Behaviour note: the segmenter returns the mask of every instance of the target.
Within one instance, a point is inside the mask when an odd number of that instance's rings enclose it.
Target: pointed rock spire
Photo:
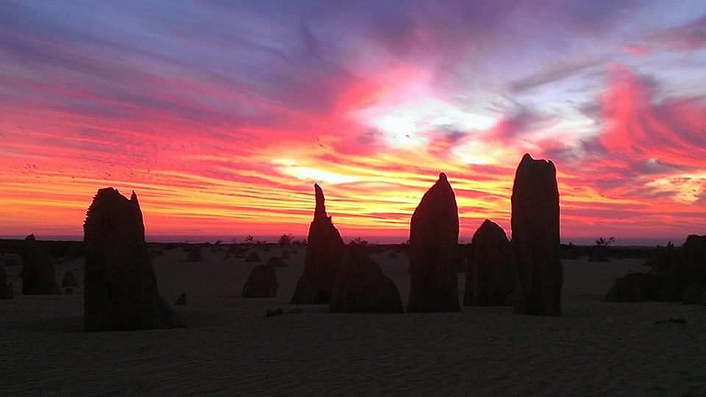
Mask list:
[[[315,191],[316,207],[313,221],[311,222],[309,230],[304,272],[299,280],[294,294],[291,300],[291,304],[328,304],[330,299],[337,268],[343,254],[345,246],[339,232],[334,226],[330,217],[326,215],[323,190],[315,183]]]
[[[315,219],[321,217],[326,218],[327,216],[325,205],[325,198],[323,192],[321,188],[318,184],[314,184],[315,194],[315,210],[314,217]]]
[[[460,311],[457,282],[458,239],[459,227],[458,209],[453,190],[445,174],[441,173],[438,180],[425,194],[412,216],[410,230],[410,289],[407,311],[412,312],[427,312]]]

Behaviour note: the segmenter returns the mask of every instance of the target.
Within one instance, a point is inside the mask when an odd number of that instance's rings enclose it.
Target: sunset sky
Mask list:
[[[343,236],[407,236],[410,217],[421,197],[443,170],[457,193],[462,236],[470,236],[486,217],[498,222],[509,234],[510,196],[515,169],[524,153],[554,161],[558,170],[563,236],[672,237],[706,233],[706,1],[531,0],[509,1],[320,0],[196,1],[4,1],[0,2],[0,207],[0,235],[81,235],[84,214],[97,189],[111,185],[127,196],[134,189],[140,199],[148,234],[276,235],[284,233],[305,234],[314,211],[314,181],[323,187],[329,212]]]

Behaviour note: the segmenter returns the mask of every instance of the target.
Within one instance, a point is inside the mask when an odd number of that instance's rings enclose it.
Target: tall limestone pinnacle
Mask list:
[[[445,174],[441,173],[437,181],[424,195],[412,216],[410,228],[410,288],[407,312],[431,312],[460,311],[457,281],[458,242],[459,226],[458,208],[453,190]]]
[[[328,218],[326,211],[325,203],[325,199],[322,188],[318,184],[314,184],[315,194],[315,206],[314,219],[321,218]]]
[[[304,272],[298,282],[293,296],[291,300],[291,304],[329,304],[338,266],[345,249],[345,245],[338,230],[334,226],[331,218],[326,214],[324,193],[319,185],[314,185],[316,203],[313,220],[310,225],[307,241],[307,247]]]
[[[514,267],[517,273],[517,288],[515,310],[518,314],[561,315],[561,293],[563,282],[563,270],[560,258],[560,219],[559,196],[555,164],[550,161],[533,159],[529,154],[524,154],[516,172],[511,200],[512,206],[511,224],[512,228],[511,249]]]
[[[168,328],[180,325],[174,317],[170,306],[160,297],[156,279],[145,240],[145,231],[142,214],[136,194],[133,192],[129,200],[113,188],[105,188],[98,191],[88,210],[84,226],[84,241],[86,249],[85,268],[84,313],[84,328],[88,331],[106,331]]]

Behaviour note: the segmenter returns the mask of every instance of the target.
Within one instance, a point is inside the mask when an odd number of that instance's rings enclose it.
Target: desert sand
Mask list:
[[[632,271],[645,271],[640,259],[616,260],[605,263],[590,263],[584,258],[564,262],[563,317],[513,315],[511,307],[463,307],[459,313],[331,314],[326,305],[288,305],[303,267],[305,251],[303,246],[287,260],[291,267],[277,269],[279,287],[277,299],[240,299],[242,285],[255,264],[233,257],[224,262],[225,247],[202,248],[202,262],[186,262],[187,254],[179,247],[154,260],[161,295],[172,303],[184,291],[188,304],[174,308],[188,328],[146,331],[86,333],[82,329],[83,295],[80,287],[70,296],[24,296],[19,293],[21,266],[7,267],[9,280],[15,284],[15,300],[0,300],[0,396],[71,396],[94,395],[117,396],[149,395],[162,396],[352,396],[706,396],[706,355],[700,348],[706,345],[706,312],[704,306],[675,303],[614,303],[601,301],[615,278]],[[405,305],[409,291],[408,257],[402,253],[393,259],[385,252],[371,255],[398,286]],[[82,286],[82,258],[54,266],[58,278],[71,269]],[[281,250],[259,251],[263,262]],[[654,322],[673,318],[685,318],[686,324]],[[266,310],[283,309],[283,315],[265,317]],[[463,297],[465,276],[459,273],[459,296]]]

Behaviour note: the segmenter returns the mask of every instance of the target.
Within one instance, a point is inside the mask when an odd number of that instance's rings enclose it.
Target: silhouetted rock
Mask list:
[[[681,268],[680,249],[678,249],[670,242],[667,246],[659,252],[657,258],[647,263],[650,268],[649,273],[658,278],[658,285],[655,300],[662,301],[676,301],[681,299],[683,288],[681,278]]]
[[[326,212],[323,192],[319,186],[314,184],[316,204],[313,220],[310,225],[308,236],[308,244],[306,252],[304,272],[298,281],[294,294],[291,300],[291,304],[326,304],[330,303],[331,294],[336,275],[337,267],[341,260],[345,245],[338,231],[334,226],[331,219]]]
[[[243,287],[242,298],[275,298],[277,294],[278,283],[274,266],[262,265],[258,265],[253,269]]]
[[[201,262],[202,260],[202,254],[200,248],[193,248],[187,252],[187,262]]]
[[[700,284],[706,282],[706,236],[689,235],[682,247],[676,248],[671,244],[659,254],[657,259],[649,263],[651,267],[650,273],[658,277],[659,285],[656,299],[660,301],[683,301],[685,289],[692,283]]]
[[[658,277],[651,274],[641,273],[632,273],[616,279],[614,284],[609,291],[605,298],[606,301],[619,302],[635,302],[647,300],[656,300],[658,292],[659,282]]]
[[[458,243],[459,225],[458,211],[454,192],[445,174],[441,173],[436,183],[426,192],[411,218],[410,235],[410,288],[407,312],[437,312],[460,311],[457,281]]]
[[[285,249],[286,250],[282,250],[281,257],[283,259],[289,259],[290,255],[290,251]]]
[[[682,282],[685,286],[690,283],[694,282],[699,283],[706,283],[706,236],[689,235],[681,249],[681,255],[680,255],[683,266],[682,275]]]
[[[63,288],[74,288],[78,287],[78,284],[74,275],[72,271],[66,271],[63,277],[62,283],[61,286]]]
[[[272,257],[267,261],[267,266],[270,266],[276,268],[283,268],[288,267],[288,264],[280,257]]]
[[[175,302],[174,305],[186,305],[187,300],[186,299],[186,295],[185,293],[181,293],[178,298]]]
[[[7,275],[5,269],[0,266],[0,299],[12,299],[14,294],[13,287],[12,283],[8,283],[7,279]]]
[[[330,312],[337,312],[360,313],[366,312],[381,313],[403,313],[403,308],[399,292],[393,281],[385,275],[377,263],[372,260],[366,255],[364,246],[352,242],[346,249],[341,261],[333,288],[330,303]]]
[[[258,253],[254,251],[250,251],[245,258],[245,262],[259,262],[261,261],[260,257]]]
[[[52,261],[50,257],[41,246],[37,243],[34,235],[31,234],[25,238],[24,252],[22,256],[23,266],[22,272],[23,282],[23,295],[62,294],[56,280],[56,276],[52,265]]]
[[[533,159],[529,154],[524,154],[516,172],[512,195],[512,213],[511,217],[512,231],[511,251],[518,282],[516,294],[515,313],[541,315],[561,315],[561,293],[563,282],[563,270],[560,259],[559,210],[559,195],[554,164],[550,161]]]
[[[475,233],[472,240],[473,250],[473,255],[469,263],[464,298],[464,305],[473,306],[503,306],[512,304],[511,298],[516,281],[514,272],[511,267],[510,244],[504,231],[500,226],[489,220],[485,220]]]
[[[86,250],[84,292],[84,328],[88,331],[107,331],[169,328],[181,325],[174,317],[170,306],[160,297],[157,282],[145,240],[145,231],[139,203],[134,192],[129,200],[112,187],[99,190],[88,210],[84,226],[84,240]]]

